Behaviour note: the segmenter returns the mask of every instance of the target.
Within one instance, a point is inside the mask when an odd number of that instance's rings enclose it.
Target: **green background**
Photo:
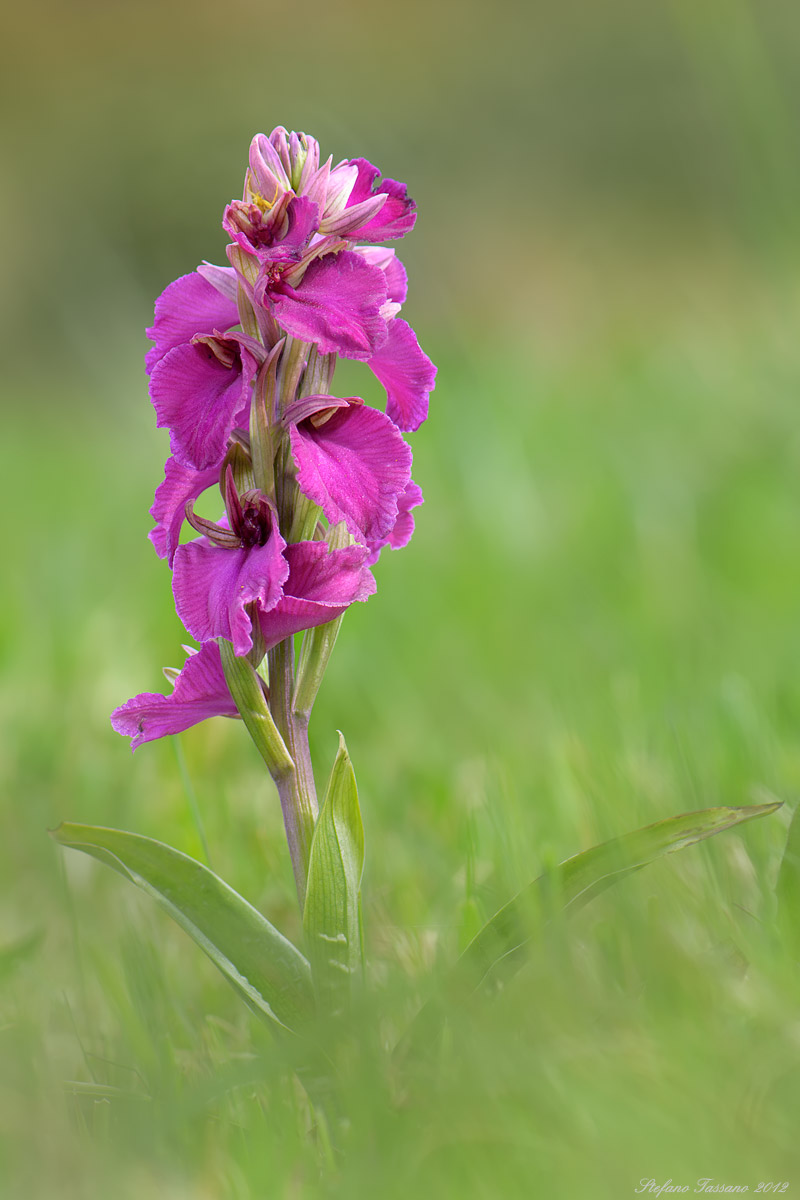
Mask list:
[[[15,1197],[290,1198],[304,1195],[619,1198],[646,1181],[800,1184],[795,1143],[800,1043],[791,912],[776,924],[773,886],[800,780],[799,475],[800,17],[793,3],[704,0],[324,4],[50,3],[5,13],[0,85],[5,93],[0,211],[5,505],[0,771],[3,792],[0,919],[2,1196]],[[195,794],[218,871],[290,935],[300,936],[276,798],[242,729],[220,720],[131,754],[107,722],[110,710],[136,692],[161,688],[161,665],[180,665],[182,632],[172,609],[168,572],[145,538],[168,439],[155,429],[142,364],[154,296],[201,260],[225,261],[221,209],[240,189],[251,134],[280,124],[312,133],[335,159],[362,155],[407,184],[419,207],[418,227],[398,247],[411,277],[406,314],[440,371],[429,422],[413,438],[415,474],[427,497],[410,547],[379,562],[377,596],[348,613],[312,724],[312,750],[324,779],[343,729],[357,770],[367,837],[365,909],[373,991],[364,1044],[349,1064],[350,1152],[335,1179],[321,1181],[300,1095],[278,1054],[190,941],[111,872],[51,845],[45,831],[63,819],[122,826],[201,853],[190,801]],[[513,987],[457,1020],[440,1055],[395,1079],[380,1057],[481,920],[542,868],[606,837],[687,809],[779,798],[782,813],[654,866],[610,893],[550,939]],[[336,383],[378,401],[361,368],[347,363]]]

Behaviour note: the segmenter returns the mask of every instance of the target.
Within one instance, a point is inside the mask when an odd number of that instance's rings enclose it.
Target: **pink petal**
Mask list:
[[[397,257],[394,249],[375,246],[362,246],[355,250],[371,265],[376,266],[383,270],[386,278],[388,300],[397,305],[401,305],[405,302],[407,295],[407,273],[402,263]]]
[[[359,203],[345,208],[323,219],[320,223],[320,232],[330,235],[333,234],[358,236],[357,231],[374,219],[386,204],[388,198],[384,195],[372,195]]]
[[[145,364],[148,375],[169,350],[189,340],[197,333],[209,333],[214,329],[226,330],[239,323],[239,314],[236,304],[223,296],[196,271],[179,278],[169,285],[156,301],[154,325],[146,331],[148,337],[157,344],[146,353]]]
[[[286,231],[274,251],[276,261],[298,261],[310,238],[317,230],[319,222],[319,206],[308,197],[294,197],[290,202],[286,212],[287,224]]]
[[[283,596],[276,606],[268,612],[259,611],[259,624],[268,649],[296,632],[324,624],[341,615],[352,602],[365,600],[376,591],[375,579],[366,566],[367,548],[360,546],[351,546],[329,552],[325,542],[303,542],[287,546],[285,553],[290,569]]]
[[[403,236],[412,229],[416,219],[415,202],[408,197],[405,185],[390,179],[385,179],[376,186],[381,172],[364,158],[350,159],[350,164],[358,167],[358,176],[347,202],[348,208],[360,203],[373,194],[386,194],[388,198],[379,212],[361,227],[351,232],[351,236],[367,241],[376,242]]]
[[[157,488],[150,514],[156,522],[156,526],[148,535],[159,557],[166,558],[171,568],[179,540],[180,532],[185,516],[186,501],[193,501],[204,491],[219,481],[219,467],[197,471],[180,463],[172,457],[167,460],[165,467],[165,478]]]
[[[170,428],[172,452],[181,463],[198,470],[219,466],[226,453],[229,435],[234,428],[249,421],[250,386],[258,367],[252,352],[237,339],[228,339],[225,344],[234,359],[230,366],[220,361],[207,344],[189,342],[174,348],[158,363],[151,376],[150,393],[157,415],[157,426]]]
[[[386,341],[368,361],[368,365],[387,391],[387,414],[402,431],[415,431],[428,416],[428,400],[435,383],[436,368],[420,348],[413,330],[404,320],[396,318],[388,322],[388,336]]]
[[[398,500],[398,515],[394,526],[382,540],[369,544],[370,554],[367,560],[367,565],[371,566],[378,560],[381,550],[388,545],[392,550],[401,548],[407,545],[414,531],[415,523],[410,511],[414,507],[421,505],[424,501],[422,491],[414,481],[410,481],[408,485]]]
[[[355,359],[369,359],[386,339],[387,326],[379,311],[388,297],[385,274],[353,252],[343,251],[338,254],[329,254],[312,262],[296,289],[281,279],[266,287],[267,296],[273,307],[275,318],[286,331],[303,341],[316,343],[323,354],[336,353]]]
[[[390,419],[379,411],[359,403],[351,403],[346,407],[339,407],[317,428],[311,416],[290,427],[291,450],[297,469],[297,481],[301,491],[320,506],[331,525],[343,520],[354,537],[370,542],[384,537],[396,521],[398,497],[409,483],[412,457],[410,448]],[[324,411],[328,398],[319,396],[318,411]],[[291,409],[285,415],[291,419]]]
[[[249,156],[249,163],[257,191],[272,204],[280,190],[289,188],[290,183],[282,163],[269,139],[263,134],[257,134],[251,141]]]
[[[111,716],[112,727],[119,733],[132,738],[131,749],[135,751],[142,743],[180,732],[204,720],[217,715],[236,716],[237,710],[226,683],[217,642],[207,642],[196,654],[191,654],[177,678],[173,692],[167,696],[155,693],[140,694],[115,710]]]
[[[224,297],[236,305],[238,294],[238,280],[235,270],[231,267],[222,267],[204,261],[197,267],[197,273],[209,283]]]
[[[282,552],[286,543],[274,526],[267,543],[263,547],[224,549],[213,545],[205,538],[182,544],[176,551],[174,562],[173,589],[178,615],[188,631],[200,642],[221,636],[232,642],[237,656],[242,656],[252,648],[251,622],[245,606],[255,602],[266,611],[278,604],[289,569]]]

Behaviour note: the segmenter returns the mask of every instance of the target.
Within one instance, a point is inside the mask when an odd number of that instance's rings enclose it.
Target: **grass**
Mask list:
[[[312,751],[324,777],[343,729],[357,771],[367,835],[366,922],[373,990],[344,1073],[350,1123],[337,1173],[325,1179],[301,1094],[282,1056],[188,939],[110,871],[52,846],[45,832],[63,818],[133,828],[203,857],[192,797],[201,812],[213,867],[291,936],[300,937],[277,800],[242,729],[217,720],[181,737],[182,762],[169,742],[144,747],[134,758],[108,725],[108,711],[135,692],[159,688],[160,665],[179,663],[180,628],[171,610],[168,575],[144,539],[160,451],[137,376],[107,397],[31,394],[1,453],[11,506],[4,537],[13,570],[1,620],[4,815],[0,865],[12,885],[0,909],[4,1073],[0,1082],[3,1196],[67,1200],[107,1196],[243,1200],[307,1195],[608,1198],[631,1194],[642,1179],[756,1184],[797,1179],[798,964],[775,919],[774,883],[800,781],[800,602],[796,323],[797,300],[776,286],[698,318],[611,321],[564,337],[556,349],[427,343],[442,368],[431,421],[415,439],[415,475],[427,495],[412,545],[380,562],[378,596],[349,613],[312,724]],[[789,802],[781,813],[648,868],[554,931],[513,986],[458,1015],[437,1054],[391,1069],[384,1053],[479,922],[544,867],[592,843],[683,810],[775,797]]]

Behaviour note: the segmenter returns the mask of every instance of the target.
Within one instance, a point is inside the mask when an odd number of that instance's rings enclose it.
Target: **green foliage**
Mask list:
[[[781,807],[780,802],[739,808],[720,807],[675,816],[593,847],[567,860],[537,879],[500,909],[478,933],[460,957],[456,972],[460,986],[475,987],[489,979],[508,978],[519,966],[526,946],[549,921],[564,911],[574,912],[610,886],[660,857],[677,851],[749,820],[772,813]]]
[[[459,942],[550,863],[674,811],[800,796],[800,440],[798,436],[798,6],[788,1],[470,5],[455,9],[416,2],[387,33],[374,9],[359,1],[346,38],[330,5],[303,12],[303,54],[271,54],[268,71],[243,68],[241,20],[220,21],[217,7],[67,5],[48,0],[8,10],[5,301],[7,420],[0,461],[14,517],[4,524],[5,579],[0,602],[0,869],[5,883],[0,900],[0,1195],[31,1200],[254,1200],[305,1197],[620,1200],[646,1179],[749,1185],[797,1177],[798,1048],[797,817],[785,856],[788,809],[628,876],[564,923],[554,919],[529,962],[490,1002],[459,1007],[435,1055],[409,1056],[400,1080],[382,1056],[446,974]],[[370,835],[366,897],[371,1001],[356,1007],[364,1032],[341,1076],[351,1126],[338,1178],[322,1183],[308,1111],[284,1052],[184,934],[145,898],[81,855],[55,854],[44,831],[66,817],[144,831],[198,855],[201,845],[171,746],[146,745],[132,757],[108,724],[108,711],[135,692],[161,688],[160,665],[182,662],[167,573],[145,539],[166,434],[154,432],[141,362],[154,295],[208,252],[207,231],[219,216],[221,179],[235,195],[254,120],[311,129],[335,158],[361,152],[412,188],[421,220],[398,249],[413,282],[405,312],[440,369],[430,422],[414,440],[415,474],[427,497],[409,548],[378,563],[379,595],[347,614],[310,731],[317,763],[333,758],[329,729],[348,728]],[[281,815],[259,757],[237,722],[217,720],[181,737],[216,869],[299,942]],[[275,12],[251,6],[245,13],[252,46],[275,43]],[[337,394],[363,394],[363,367],[339,364]],[[453,927],[467,874],[468,917]],[[331,104],[331,47],[339,65]]]
[[[360,886],[364,863],[364,833],[354,772],[344,739],[340,732],[339,745],[324,800],[314,831],[303,920],[320,1015],[340,1014],[349,1010],[353,989],[363,974],[363,959]]]
[[[370,842],[364,885],[369,991],[353,1003],[360,1037],[337,1073],[351,1123],[339,1192],[475,1200],[543,1195],[619,1200],[647,1177],[757,1181],[767,1156],[776,1179],[795,1170],[800,1069],[796,1038],[798,963],[771,916],[790,807],[637,871],[565,922],[554,920],[524,969],[490,999],[458,1009],[434,1055],[410,1054],[401,1074],[384,1058],[429,996],[443,987],[465,929],[453,917],[467,893],[470,935],[532,878],[579,849],[687,809],[800,796],[800,608],[797,294],[747,271],[732,288],[705,258],[681,278],[681,304],[635,290],[621,263],[603,275],[603,307],[550,314],[558,329],[520,346],[420,337],[441,366],[434,418],[414,440],[415,475],[427,495],[411,545],[377,564],[378,595],[347,612],[310,730],[318,770],[335,758],[334,728],[347,728]],[[40,927],[46,935],[2,980],[1,1190],[30,1200],[204,1196],[227,1200],[323,1194],[307,1107],[282,1044],[264,1033],[217,970],[148,898],[81,854],[55,854],[44,831],[65,818],[138,830],[201,858],[201,844],[172,745],[147,744],[133,756],[107,723],[110,709],[138,691],[162,690],[161,665],[181,665],[183,632],[169,602],[169,572],[146,541],[157,454],[168,445],[144,409],[138,350],[128,378],[112,361],[115,384],[48,401],[37,382],[16,397],[25,407],[0,449],[9,495],[25,496],[25,517],[5,529],[10,569],[0,605],[2,684],[2,945],[10,947]],[[300,927],[278,800],[241,722],[216,719],[180,737],[215,868],[299,947]],[[363,375],[337,367],[337,392],[358,391]],[[65,1089],[65,1082],[120,1089],[104,1099]],[[37,486],[30,479],[30,411],[36,412]]]
[[[796,806],[788,832],[786,845],[776,883],[776,895],[779,926],[794,959],[800,961],[800,806]]]
[[[205,866],[159,841],[119,830],[64,823],[52,832],[54,839],[62,845],[84,852],[107,864],[158,902],[204,951],[255,1013],[284,1032],[297,1032],[308,1020],[311,1009],[311,982],[308,963],[298,950],[244,899]]]
[[[797,439],[796,303],[751,284],[749,311],[733,295],[701,332],[660,309],[597,331],[536,356],[427,345],[442,362],[436,417],[415,440],[415,474],[427,494],[408,550],[381,556],[377,597],[347,613],[310,731],[317,767],[334,759],[333,728],[347,728],[370,838],[365,884],[369,993],[353,1001],[361,1037],[337,1073],[351,1123],[341,1187],[347,1193],[477,1200],[544,1194],[617,1200],[647,1176],[754,1180],[769,1149],[776,1177],[796,1161],[798,961],[775,938],[772,885],[785,847],[788,808],[647,867],[550,930],[525,968],[487,1003],[462,1006],[433,1055],[411,1053],[400,1077],[384,1055],[447,976],[464,933],[453,917],[467,890],[470,934],[549,864],[641,825],[701,804],[740,805],[800,794],[800,558],[795,553],[800,444]],[[9,524],[6,550],[17,565],[1,601],[0,644],[4,659],[2,777],[3,946],[47,931],[2,981],[4,1171],[9,1192],[38,1200],[209,1194],[228,1200],[321,1193],[307,1107],[286,1055],[189,940],[142,895],[82,855],[55,855],[44,831],[66,817],[142,831],[200,858],[200,841],[172,746],[153,743],[132,755],[108,724],[109,710],[139,690],[159,690],[161,664],[181,665],[184,636],[169,603],[169,573],[146,541],[157,444],[136,375],[88,411],[72,396],[37,431],[42,484],[29,488],[28,421],[21,419],[0,448],[10,494],[26,495],[26,522]],[[298,945],[302,937],[278,800],[241,723],[216,719],[180,737],[216,870]],[[65,1082],[120,1089],[104,1099],[64,1090]]]

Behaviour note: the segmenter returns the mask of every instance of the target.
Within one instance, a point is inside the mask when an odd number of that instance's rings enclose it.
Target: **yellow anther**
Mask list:
[[[266,212],[273,207],[275,201],[270,201],[258,193],[253,192],[251,195],[251,200],[262,212]]]

